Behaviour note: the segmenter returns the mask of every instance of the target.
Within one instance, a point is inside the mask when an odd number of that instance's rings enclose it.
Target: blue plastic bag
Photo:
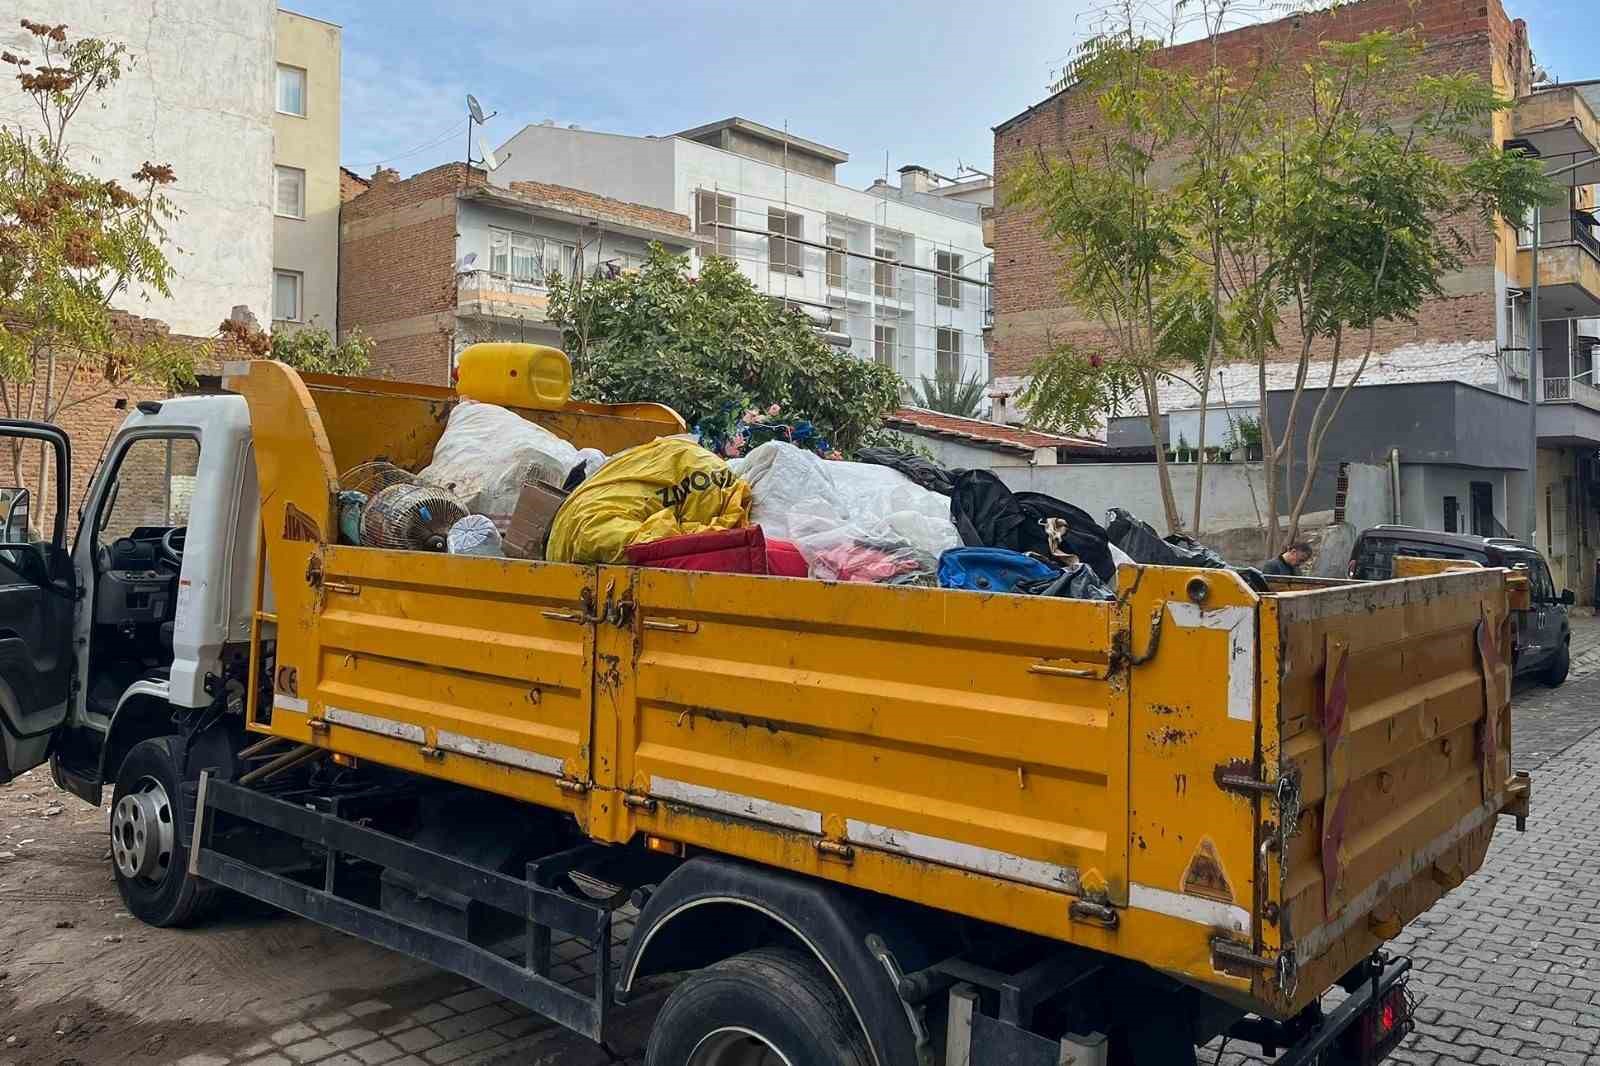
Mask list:
[[[1001,548],[964,547],[945,550],[939,557],[937,574],[940,587],[974,591],[1013,593],[1019,591],[1019,585],[1052,579],[1061,573],[1060,569],[1025,554]]]

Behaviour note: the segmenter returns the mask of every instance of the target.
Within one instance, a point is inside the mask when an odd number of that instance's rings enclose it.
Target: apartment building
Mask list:
[[[1572,588],[1587,602],[1595,582],[1595,547],[1600,544],[1600,399],[1594,376],[1594,351],[1600,332],[1600,248],[1593,211],[1600,163],[1582,163],[1600,149],[1600,82],[1556,84],[1537,78],[1524,21],[1510,19],[1499,0],[1360,0],[1327,11],[1303,14],[1226,33],[1218,42],[1223,55],[1243,62],[1269,42],[1292,55],[1378,29],[1414,29],[1424,43],[1419,69],[1436,74],[1467,72],[1482,77],[1515,102],[1490,122],[1485,136],[1539,155],[1561,187],[1539,217],[1539,324],[1532,321],[1534,222],[1467,225],[1473,246],[1438,296],[1426,301],[1413,321],[1380,323],[1377,349],[1345,413],[1326,467],[1342,461],[1397,461],[1403,521],[1468,532],[1511,533],[1533,540],[1547,555],[1558,586]],[[1002,204],[994,208],[995,306],[992,346],[999,390],[1013,392],[1052,342],[1103,342],[1099,327],[1065,303],[1056,280],[1057,254],[1027,210]],[[996,177],[1001,181],[1032,152],[1058,150],[1094,120],[1094,102],[1070,86],[994,127]],[[1265,398],[1254,366],[1223,366],[1211,384],[1232,412],[1282,418],[1296,367],[1290,362],[1268,368]],[[1161,395],[1173,446],[1195,400],[1191,385],[1176,382]],[[1153,444],[1143,417],[1110,422],[1110,444]],[[1331,506],[1335,479],[1320,469],[1312,506]],[[1170,49],[1171,62],[1201,61],[1203,42]],[[1536,514],[1530,527],[1525,503],[1529,477],[1534,479]],[[1530,350],[1540,352],[1538,389],[1532,389]],[[1536,404],[1537,452],[1531,445],[1529,401]],[[1313,365],[1312,380],[1327,380],[1327,362]]]
[[[894,369],[910,384],[942,371],[987,380],[990,366],[983,335],[990,260],[981,233],[982,192],[976,180],[959,195],[937,195],[944,186],[920,166],[901,168],[899,187],[880,181],[864,191],[837,182],[837,167],[849,159],[845,151],[735,116],[663,137],[628,136],[545,124],[527,126],[502,144],[491,180],[498,185],[532,180],[573,187],[689,216],[706,251],[732,258],[760,290],[806,312],[835,345]]]
[[[334,332],[337,328],[339,216],[341,197],[340,134],[342,28],[335,24],[279,8],[276,14],[276,58],[274,82],[272,329],[291,329],[313,323]]]
[[[453,162],[402,180],[394,170],[379,169],[369,183],[346,171],[339,235],[338,320],[342,329],[359,328],[377,342],[373,370],[400,379],[438,385],[449,384],[456,356],[467,345],[478,341],[513,340],[561,346],[561,332],[547,317],[549,275],[624,271],[638,267],[653,242],[679,254],[691,254],[698,245],[688,216],[548,183],[490,184],[484,170]]]

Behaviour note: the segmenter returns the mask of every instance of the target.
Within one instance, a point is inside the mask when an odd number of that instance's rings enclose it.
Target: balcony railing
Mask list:
[[[1600,235],[1592,218],[1585,213],[1579,213],[1570,216],[1540,220],[1540,243],[1543,248],[1574,245],[1582,248],[1592,257],[1600,261]],[[1519,248],[1531,248],[1532,224],[1526,224],[1518,229]]]
[[[1543,377],[1541,381],[1541,399],[1545,402],[1574,402],[1595,411],[1600,411],[1600,390],[1588,381],[1580,378],[1558,377]]]

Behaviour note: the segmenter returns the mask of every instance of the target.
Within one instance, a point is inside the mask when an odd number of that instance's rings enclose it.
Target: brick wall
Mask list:
[[[567,186],[540,182],[521,181],[510,183],[510,191],[539,203],[571,211],[584,217],[619,223],[641,225],[678,232],[687,237],[691,231],[690,219],[684,214],[604,196]]]
[[[1488,79],[1494,66],[1511,71],[1512,84],[1526,87],[1525,28],[1507,18],[1498,0],[1366,0],[1331,11],[1303,15],[1233,31],[1220,38],[1221,63],[1238,70],[1259,61],[1269,49],[1287,59],[1308,54],[1325,41],[1350,40],[1377,29],[1417,27],[1425,43],[1420,68],[1433,73],[1469,71]],[[1104,330],[1066,305],[1059,288],[1060,258],[1026,209],[1002,202],[995,209],[995,324],[991,355],[997,378],[1012,379],[1026,374],[1033,361],[1060,342],[1107,348]],[[1472,243],[1461,270],[1448,281],[1447,296],[1424,303],[1414,323],[1384,323],[1377,330],[1377,351],[1384,352],[1408,345],[1472,342],[1493,348],[1496,335],[1493,272],[1497,251],[1497,232],[1474,218],[1454,219]],[[995,176],[1003,184],[1022,162],[1039,152],[1054,153],[1092,130],[1099,117],[1093,97],[1067,89],[995,128]],[[1204,40],[1170,49],[1167,55],[1176,65],[1207,62],[1209,45]],[[1295,337],[1297,323],[1290,314],[1279,336]]]
[[[483,171],[454,162],[400,181],[393,171],[379,170],[368,189],[341,206],[339,322],[346,329],[358,327],[376,341],[372,370],[379,375],[432,384],[448,384],[456,295],[455,260],[456,194],[468,185],[485,183]]]

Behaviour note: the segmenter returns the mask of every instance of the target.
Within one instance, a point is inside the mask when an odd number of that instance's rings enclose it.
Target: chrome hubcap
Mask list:
[[[111,825],[111,850],[116,867],[125,878],[158,881],[164,877],[172,862],[174,845],[174,817],[171,802],[161,783],[151,776],[140,778],[133,789],[120,799],[112,812]]]
[[[702,1038],[690,1055],[687,1066],[790,1066],[788,1059],[763,1037],[749,1030],[736,1027],[727,1027],[713,1032]]]

